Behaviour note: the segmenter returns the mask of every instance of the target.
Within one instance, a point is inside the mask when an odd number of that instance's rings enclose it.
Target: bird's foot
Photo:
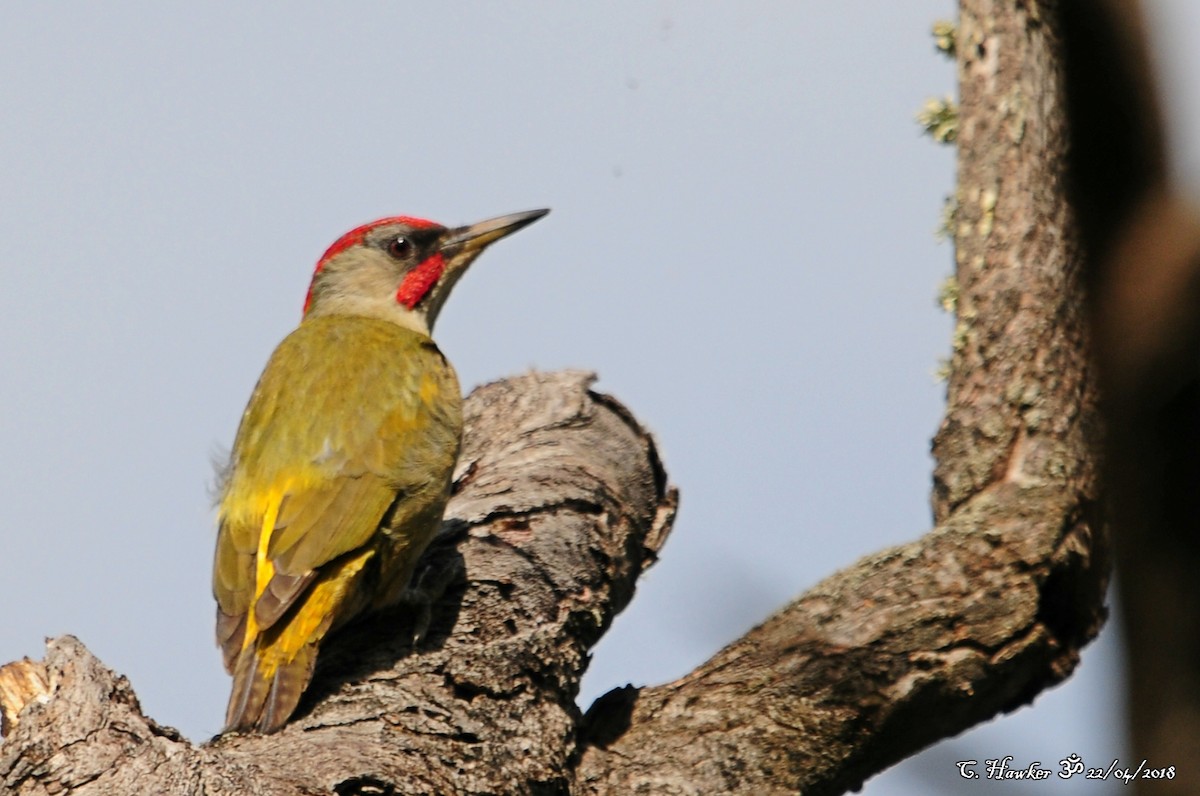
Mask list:
[[[428,564],[419,568],[409,585],[400,595],[399,601],[413,618],[411,643],[414,650],[423,642],[430,628],[433,616],[433,605],[443,597],[450,586],[465,577],[465,567],[460,557],[448,563]]]

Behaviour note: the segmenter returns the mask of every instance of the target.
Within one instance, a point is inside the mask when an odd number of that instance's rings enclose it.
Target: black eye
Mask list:
[[[406,236],[398,236],[387,243],[387,252],[393,257],[399,259],[405,259],[413,252],[413,244]]]

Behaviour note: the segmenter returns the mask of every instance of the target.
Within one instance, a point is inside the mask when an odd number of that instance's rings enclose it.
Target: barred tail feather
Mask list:
[[[226,714],[225,731],[256,731],[262,733],[272,733],[282,728],[295,710],[313,674],[316,658],[317,644],[311,643],[303,646],[291,660],[283,662],[258,654],[254,644],[240,652],[234,674],[234,679]]]
[[[274,603],[274,593],[267,587],[246,623],[253,627],[254,639],[236,654],[236,663],[232,666],[234,680],[226,716],[226,730],[274,732],[285,724],[297,706],[313,675],[319,644],[330,629],[346,617],[356,615],[360,606],[359,577],[365,563],[374,556],[374,549],[368,548],[352,552],[327,564],[318,576],[284,577],[280,582],[283,591],[296,591],[298,583],[300,588],[282,609]],[[264,613],[271,625],[265,629],[257,624],[259,606],[265,606]],[[231,648],[226,647],[226,654],[233,658]],[[240,637],[252,631],[243,628]],[[229,632],[231,639],[240,634]]]

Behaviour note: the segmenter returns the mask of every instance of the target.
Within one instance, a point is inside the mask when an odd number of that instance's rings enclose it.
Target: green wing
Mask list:
[[[353,317],[324,316],[306,320],[274,352],[247,407],[234,446],[230,473],[221,502],[213,585],[218,605],[217,633],[229,669],[243,644],[250,609],[260,631],[276,623],[320,574],[322,566],[348,553],[376,544],[380,527],[396,515],[440,516],[461,436],[461,396],[454,372],[428,337],[381,320]],[[261,595],[255,593],[260,577],[256,557],[265,532],[269,580]],[[384,556],[404,555],[393,546],[383,550]]]

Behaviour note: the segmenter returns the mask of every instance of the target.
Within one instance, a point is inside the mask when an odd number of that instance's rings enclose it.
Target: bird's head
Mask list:
[[[427,220],[403,216],[383,218],[348,231],[328,248],[316,266],[305,304],[304,317],[334,314],[363,315],[382,318],[429,335],[444,301],[468,266],[487,246],[546,215],[550,211],[541,209],[502,216],[462,227],[449,228]]]

